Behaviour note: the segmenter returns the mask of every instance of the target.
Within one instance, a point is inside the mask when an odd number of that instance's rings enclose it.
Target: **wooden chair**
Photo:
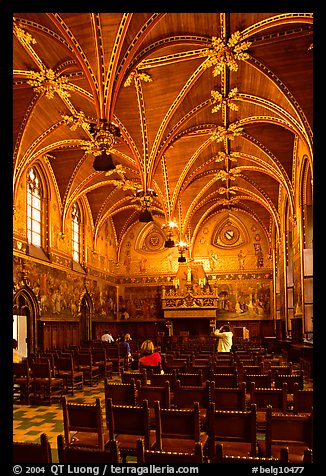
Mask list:
[[[284,375],[284,374],[288,375],[292,375],[293,373],[293,364],[294,363],[290,362],[287,364],[276,365],[272,363],[267,364],[269,365],[268,366],[267,370],[271,370],[272,372],[272,379],[275,380],[277,374],[278,375]]]
[[[178,371],[174,370],[170,373],[158,374],[154,373],[150,370],[148,370],[147,373],[147,385],[159,386],[163,386],[166,381],[168,381],[170,385],[170,390],[174,392],[175,383],[177,379],[177,372]]]
[[[75,390],[82,390],[84,385],[83,376],[84,375],[82,371],[76,370],[74,365],[73,358],[71,355],[67,357],[58,357],[56,363],[57,373],[58,377],[63,379],[64,386],[64,390],[67,392],[71,391],[73,396]]]
[[[214,380],[210,384],[210,390],[209,401],[215,403],[215,410],[233,410],[246,411],[246,385],[244,382],[240,384],[238,388],[224,388],[220,387],[216,388]]]
[[[288,447],[289,453],[289,463],[302,463],[305,457],[311,456],[313,447],[312,443],[313,439],[313,414],[305,415],[298,414],[296,415],[288,413],[282,414],[272,412],[272,407],[268,406],[266,410],[266,427],[265,440],[258,440],[258,455],[266,457],[275,457],[279,449],[280,445]],[[307,452],[305,450],[312,450]]]
[[[122,383],[130,383],[132,379],[134,379],[136,383],[139,379],[142,385],[147,385],[147,372],[145,369],[141,371],[137,372],[138,371],[127,371],[123,369],[121,371],[121,379]]]
[[[185,386],[181,385],[179,378],[176,382],[175,387],[173,394],[173,405],[177,408],[181,409],[186,408],[193,408],[194,402],[198,402],[199,406],[200,418],[200,425],[202,429],[206,429],[206,424],[207,410],[209,402],[210,396],[210,382],[208,381],[202,386]]]
[[[217,443],[215,449],[215,457],[209,463],[249,463],[257,465],[261,465],[268,464],[268,465],[280,463],[288,463],[288,449],[285,447],[280,449],[280,453],[279,458],[274,457],[266,458],[268,457],[250,456],[232,456],[224,454],[223,445],[222,443]]]
[[[41,403],[47,403],[51,405],[53,397],[61,397],[63,393],[63,379],[58,377],[53,377],[49,359],[47,362],[34,362],[32,368],[32,378],[33,394],[33,398]]]
[[[208,456],[210,460],[215,459],[215,446],[217,442],[221,442],[227,455],[240,456],[257,456],[257,444],[256,421],[256,405],[251,403],[250,410],[244,411],[228,411],[215,409],[215,403],[210,402],[207,416],[208,424]]]
[[[105,446],[105,449],[91,448],[85,447],[73,446],[66,444],[63,435],[57,435],[58,461],[60,464],[73,463],[83,464],[81,463],[105,464],[109,463],[113,464],[117,464],[121,463],[121,459],[117,441],[115,440],[109,440]]]
[[[224,374],[238,374],[237,366],[233,364],[233,365],[224,364],[224,365],[219,364],[217,365],[214,364],[212,369],[213,373]]]
[[[110,397],[114,404],[125,405],[131,405],[135,406],[137,403],[137,391],[136,386],[135,379],[131,379],[129,383],[110,382],[106,378],[104,382],[105,400],[105,404]]]
[[[164,385],[160,386],[146,385],[141,385],[141,383],[138,379],[136,386],[137,390],[137,404],[141,405],[144,399],[148,401],[149,408],[154,407],[154,402],[159,399],[162,408],[171,408],[171,396],[170,385],[168,381],[164,381]]]
[[[98,366],[99,368],[99,372],[100,376],[104,379],[108,378],[112,378],[113,368],[113,362],[109,360],[107,356],[105,347],[101,346],[103,347],[95,347],[92,349],[92,353],[94,365]]]
[[[155,401],[159,401],[162,408],[171,408],[171,396],[170,385],[168,381],[165,381],[163,386],[158,386],[148,385],[142,386],[139,380],[138,380],[136,385],[137,389],[137,404],[141,405],[144,400],[147,400],[149,409],[150,419],[149,421],[150,427],[154,427],[155,423],[154,407]]]
[[[251,382],[254,382],[256,388],[272,388],[273,383],[271,370],[268,370],[266,373],[262,374],[251,374],[244,370],[242,380],[246,385],[246,386],[249,390]]]
[[[124,357],[121,355],[120,351],[120,347],[117,343],[114,343],[110,344],[105,344],[106,353],[108,360],[112,362],[113,366],[113,372],[118,372],[119,374],[124,367]]]
[[[205,455],[207,439],[208,437],[206,432],[201,431],[200,426],[200,410],[198,402],[193,402],[192,408],[188,408],[178,409],[174,408],[166,409],[161,408],[159,400],[154,403],[155,419],[156,442],[152,449],[157,450],[185,452],[194,452],[195,442],[201,442]]]
[[[176,378],[180,383],[181,386],[198,386],[202,387],[204,382],[202,370],[197,371],[199,372],[188,372],[186,373],[177,371],[176,373],[177,377]]]
[[[228,387],[233,388],[237,388],[238,386],[238,376],[236,371],[231,373],[216,373],[216,371],[210,371],[208,379],[209,381],[213,381],[215,382],[215,386],[216,388],[221,387],[225,388]]]
[[[184,359],[175,359],[167,361],[166,361],[163,368],[164,372],[169,373],[170,373],[174,370],[177,370],[181,372],[187,373],[189,368],[188,364],[188,360]]]
[[[27,359],[26,359],[21,362],[17,363],[13,363],[13,403],[17,402],[21,404],[30,404],[30,397],[32,393],[32,382],[31,373]]]
[[[152,463],[167,464],[179,464],[188,463],[197,464],[204,463],[203,445],[199,442],[195,443],[193,452],[183,452],[156,450],[147,450],[145,449],[143,440],[139,439],[137,442],[137,464],[148,464]]]
[[[304,371],[300,370],[298,374],[280,374],[277,370],[275,374],[274,387],[277,388],[281,388],[283,384],[283,383],[287,383],[287,391],[289,394],[293,394],[294,390],[294,384],[297,383],[300,390],[304,390]]]
[[[66,397],[62,396],[62,406],[64,430],[65,441],[67,445],[72,446],[92,447],[103,450],[110,438],[108,433],[103,424],[103,417],[101,404],[99,398],[95,398],[95,403],[83,403],[68,402]]]
[[[311,413],[313,410],[313,397],[314,393],[312,389],[299,389],[299,385],[296,381],[293,386],[293,402],[292,400],[293,408],[293,413],[297,414],[300,413]]]
[[[287,413],[287,386],[285,382],[282,387],[277,389],[273,388],[256,388],[255,383],[251,381],[250,388],[250,402],[257,405],[257,430],[264,432],[266,427],[266,422],[265,418],[266,414],[266,409],[268,405],[272,406],[273,412]]]
[[[52,463],[52,457],[51,446],[48,440],[47,434],[43,433],[40,436],[40,443],[24,442],[18,442],[14,441],[13,445],[12,464],[28,464]]]
[[[239,382],[242,382],[244,378],[244,373],[246,372],[250,374],[261,375],[265,374],[264,373],[263,363],[256,365],[246,365],[244,362],[240,361],[237,366],[238,372]]]
[[[143,401],[142,406],[118,405],[114,405],[112,400],[110,397],[106,403],[106,418],[110,439],[118,441],[122,462],[125,463],[128,456],[137,456],[136,443],[138,438],[143,438],[145,449],[152,449],[155,442],[155,431],[150,429],[150,421],[149,408],[147,400]]]
[[[78,370],[83,372],[84,384],[88,384],[92,386],[94,383],[98,383],[99,379],[99,366],[95,365],[93,361],[92,351],[86,349],[85,351],[79,351],[76,355]]]

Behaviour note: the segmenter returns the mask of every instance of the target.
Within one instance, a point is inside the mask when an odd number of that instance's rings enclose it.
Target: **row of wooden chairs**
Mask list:
[[[81,464],[85,463],[90,464],[117,464],[121,463],[121,457],[117,440],[110,440],[105,449],[101,450],[96,448],[71,446],[66,443],[63,435],[59,434],[57,437],[58,459],[59,464],[77,463]],[[170,464],[181,464],[185,463],[200,464],[205,462],[203,447],[199,441],[195,443],[193,452],[183,452],[145,449],[144,440],[140,438],[136,441],[137,464],[149,464],[153,463]],[[52,452],[47,436],[44,432],[40,438],[40,443],[25,443],[14,442],[13,447],[13,464],[23,464],[52,463]],[[279,458],[271,457],[232,456],[226,455],[222,443],[217,443],[215,447],[215,456],[211,459],[210,463],[253,463],[257,464],[288,463],[288,448],[284,447],[281,448]],[[312,450],[308,449],[304,451],[303,463],[312,463]]]
[[[282,388],[266,388],[256,387],[255,382],[251,382],[248,391],[244,382],[237,387],[216,387],[215,381],[206,381],[205,385],[182,385],[180,380],[176,380],[175,384],[172,392],[169,380],[160,379],[158,386],[152,381],[143,382],[140,380],[131,379],[129,383],[116,383],[105,381],[105,398],[112,398],[116,403],[129,404],[135,404],[143,399],[147,399],[151,405],[155,400],[160,400],[163,407],[168,409],[172,406],[179,408],[192,405],[193,401],[198,401],[203,409],[207,408],[209,402],[213,401],[219,409],[232,410],[244,410],[251,403],[256,403],[259,412],[265,409],[268,404],[272,405],[275,410],[284,413],[290,411],[294,413],[311,413],[313,406],[313,390],[309,389],[303,390],[295,383],[291,403],[289,406],[287,388],[287,384],[283,383]]]
[[[195,444],[200,441],[206,462],[215,461],[216,442],[222,443],[226,454],[232,456],[254,457],[258,456],[279,458],[279,445],[289,448],[289,462],[302,462],[306,450],[312,450],[312,415],[298,415],[280,414],[272,412],[272,407],[268,406],[266,410],[266,431],[265,440],[257,440],[256,418],[257,414],[257,405],[251,404],[250,409],[242,411],[217,410],[213,401],[209,403],[207,411],[207,427],[204,431],[200,425],[200,407],[198,402],[194,402],[192,408],[162,408],[159,400],[154,401],[154,417],[155,425],[151,426],[148,400],[143,400],[142,404],[134,405],[114,404],[112,398],[105,400],[105,410],[106,430],[103,424],[103,418],[99,398],[94,404],[80,404],[68,401],[63,396],[64,427],[66,444],[73,446],[92,446],[103,450],[110,440],[117,440],[122,462],[126,462],[129,456],[137,457],[137,439],[142,438],[145,450],[187,453],[195,453]]]

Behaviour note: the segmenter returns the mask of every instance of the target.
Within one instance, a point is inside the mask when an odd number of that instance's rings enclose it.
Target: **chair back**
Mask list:
[[[24,464],[33,463],[31,464],[44,463],[52,463],[52,458],[51,447],[46,434],[42,433],[40,437],[40,443],[22,442],[13,442],[13,457],[12,462],[15,464],[19,463]]]
[[[170,385],[170,390],[172,391],[174,390],[175,382],[177,379],[177,372],[174,368],[171,373],[158,374],[149,370],[147,370],[147,385],[159,386],[163,386],[166,380],[167,381],[168,381]]]
[[[237,388],[238,386],[238,377],[237,372],[231,373],[217,373],[213,371],[211,371],[208,376],[209,381],[213,381],[215,382],[215,386],[216,388],[221,387],[226,388],[224,387]]]
[[[268,457],[252,456],[233,456],[224,454],[223,445],[222,443],[217,443],[215,448],[215,457],[211,463],[241,463],[262,464],[288,463],[288,448],[284,447],[280,449],[280,458],[271,457],[267,458]]]
[[[242,382],[246,383],[247,388],[251,388],[250,387],[251,382],[254,382],[256,388],[272,388],[273,381],[272,378],[272,373],[269,369],[266,373],[262,374],[251,374],[246,370],[244,370],[242,378]]]
[[[174,393],[174,397],[173,401],[176,408],[193,408],[194,402],[198,402],[200,409],[207,409],[208,407],[210,394],[209,387],[209,381],[206,381],[205,386],[182,386],[180,380],[178,379],[175,386]]]
[[[244,382],[240,384],[238,388],[224,388],[220,387],[216,388],[213,380],[210,384],[210,393],[209,398],[210,402],[215,402],[215,410],[233,410],[246,411],[246,385]]]
[[[177,374],[177,379],[180,383],[181,386],[198,386],[202,387],[203,383],[204,382],[202,369],[201,369],[196,372],[186,372],[186,373],[178,371]]]
[[[149,415],[149,408],[147,400],[142,401],[142,406],[120,405],[115,405],[110,397],[106,403],[106,414],[107,426],[109,430],[110,439],[117,439],[119,443],[119,448],[123,455],[127,452],[132,454],[136,454],[136,439],[134,444],[131,442],[130,435],[141,436],[144,440],[145,448],[149,450],[150,440]]]
[[[249,443],[250,447],[250,456],[257,456],[256,442],[257,444],[256,423],[257,423],[256,416],[257,408],[255,404],[251,404],[250,410],[244,411],[236,411],[216,410],[215,403],[210,401],[207,417],[208,427],[208,452],[211,458],[214,458],[216,440],[235,443]]]
[[[312,389],[306,389],[304,390],[299,388],[299,385],[296,381],[293,386],[293,411],[295,414],[300,413],[308,413],[312,412],[313,406],[313,397],[314,393]]]
[[[32,364],[32,375],[34,379],[51,379],[52,377],[50,362],[47,358],[45,362],[37,362],[37,361]]]
[[[105,442],[104,434],[102,408],[101,407],[100,399],[96,398],[95,403],[82,403],[68,402],[66,397],[62,396],[62,405],[64,429],[65,440],[68,445],[73,444],[71,432],[78,433],[74,435],[75,443],[78,443],[78,446],[86,446],[97,447],[103,450]]]
[[[137,372],[138,371],[129,371],[122,369],[121,372],[121,377],[122,383],[130,383],[133,378],[135,381],[140,380],[142,385],[146,385],[147,383],[147,372],[145,369],[141,371]]]
[[[163,386],[141,385],[141,382],[138,380],[136,385],[137,389],[137,403],[140,404],[147,399],[149,408],[154,408],[155,401],[160,401],[161,407],[164,408],[171,408],[171,396],[170,385],[168,381],[165,381]]]
[[[199,403],[194,401],[191,409],[174,409],[176,408],[165,409],[161,408],[159,400],[154,403],[155,415],[156,441],[156,448],[162,450],[162,438],[188,439],[192,439],[195,441],[200,441],[200,418]]]
[[[121,463],[120,454],[117,441],[115,440],[109,440],[106,444],[104,449],[91,448],[66,445],[63,435],[59,434],[57,437],[58,459],[60,464],[73,463],[83,464],[82,463],[104,464],[108,463],[115,464]]]
[[[297,383],[299,388],[299,389],[303,390],[304,388],[304,371],[300,370],[298,374],[279,374],[278,370],[277,372],[276,370],[274,384],[275,388],[281,388],[284,382],[285,383],[287,384],[287,392],[291,394],[293,394],[294,390],[294,384]]]
[[[258,411],[265,410],[269,404],[272,406],[274,412],[276,411],[284,413],[288,412],[287,411],[287,385],[285,382],[282,386],[282,388],[255,388],[255,382],[251,382],[250,387],[250,402],[256,404]]]
[[[139,439],[137,441],[137,464],[148,464],[152,463],[167,464],[179,464],[188,463],[197,464],[204,463],[203,446],[201,442],[194,442],[194,452],[175,452],[159,450],[147,450],[145,449],[143,440]]]
[[[131,405],[135,406],[137,402],[136,401],[136,394],[137,392],[136,387],[135,380],[136,379],[132,378],[129,383],[109,382],[107,378],[104,382],[105,400],[105,406],[109,398],[113,399],[112,400],[113,404],[124,405]]]
[[[304,415],[305,414],[296,415],[287,413],[285,414],[274,413],[271,406],[267,406],[266,413],[266,429],[265,442],[266,452],[265,456],[269,457],[272,456],[272,446],[281,444],[289,447],[289,461],[292,462],[292,452],[296,453],[301,451],[302,457],[305,449],[312,449],[313,445],[313,413]]]

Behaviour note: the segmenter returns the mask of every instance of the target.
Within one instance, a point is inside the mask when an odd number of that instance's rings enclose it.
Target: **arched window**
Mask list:
[[[29,244],[36,246],[41,248],[44,244],[43,235],[44,226],[43,225],[44,210],[42,208],[43,191],[40,177],[35,168],[33,166],[29,171],[27,177],[27,237]]]
[[[79,207],[77,203],[75,203],[72,208],[72,250],[73,260],[78,263],[80,263],[81,249],[81,218],[80,211]]]

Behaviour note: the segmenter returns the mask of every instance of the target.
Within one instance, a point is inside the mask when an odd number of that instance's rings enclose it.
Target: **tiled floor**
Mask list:
[[[41,433],[45,432],[48,436],[49,441],[52,449],[53,463],[57,462],[57,434],[63,434],[63,425],[61,403],[53,403],[51,406],[47,405],[42,406],[38,405],[13,405],[13,437],[14,441],[20,441],[39,442]],[[103,405],[103,414],[105,417],[104,398],[104,382],[102,379],[97,385],[89,386],[84,385],[83,391],[76,391],[73,397],[70,393],[66,396],[69,400],[82,403],[93,402],[96,397],[100,398]],[[312,388],[312,379],[305,379],[305,388]],[[121,381],[119,374],[113,374],[113,381]],[[259,440],[264,435],[257,435]]]
[[[57,402],[50,405],[25,405],[13,404],[13,440],[18,441],[39,442],[41,433],[47,433],[53,454],[53,462],[57,462],[57,434],[63,434],[63,424],[61,404]],[[95,398],[99,397],[103,405],[103,415],[105,415],[104,400],[104,382],[102,379],[97,385],[89,386],[84,385],[83,391],[75,391],[74,396],[67,394],[68,400],[80,403],[94,402]],[[112,381],[121,381],[120,376],[114,374]]]

